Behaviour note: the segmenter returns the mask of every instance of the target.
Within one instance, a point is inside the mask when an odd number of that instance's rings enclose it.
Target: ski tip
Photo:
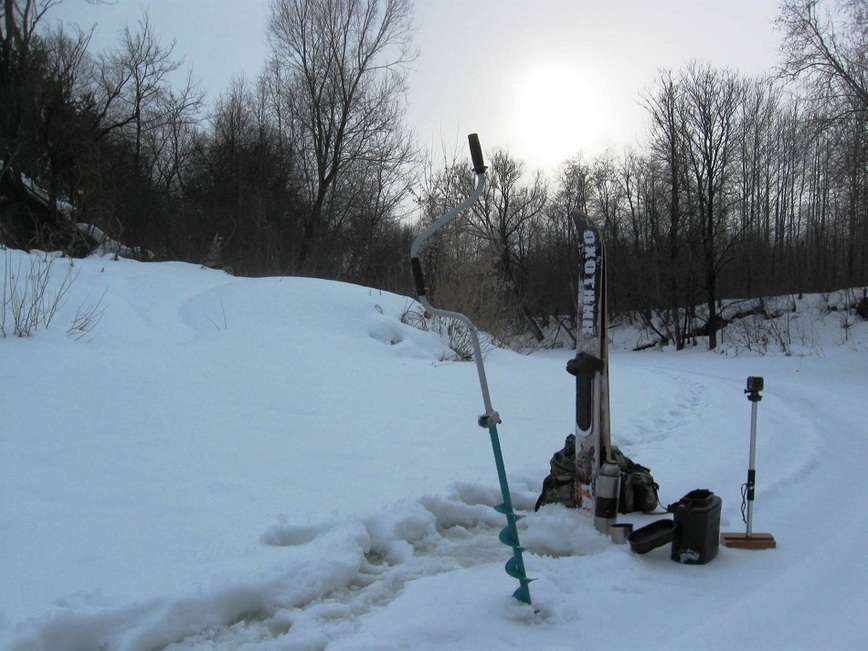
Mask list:
[[[594,224],[590,217],[585,213],[578,210],[574,210],[570,215],[570,217],[578,229],[582,230],[589,227],[594,228]]]

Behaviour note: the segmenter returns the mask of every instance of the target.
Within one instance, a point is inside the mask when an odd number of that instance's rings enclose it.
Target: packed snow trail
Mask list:
[[[712,639],[727,639],[726,648],[759,648],[768,643],[773,648],[819,648],[829,644],[826,614],[833,609],[843,620],[862,621],[861,595],[864,591],[864,576],[852,570],[864,551],[861,538],[845,532],[868,530],[868,520],[863,510],[851,508],[859,500],[854,495],[868,450],[863,409],[852,404],[852,395],[868,395],[868,376],[858,358],[839,350],[823,357],[773,357],[737,359],[713,358],[704,360],[706,370],[690,374],[697,384],[712,384],[717,390],[734,397],[742,386],[728,379],[739,368],[744,379],[759,367],[765,375],[764,399],[758,404],[757,495],[754,510],[754,532],[772,532],[779,548],[759,551],[721,549],[722,560],[732,574],[731,581],[739,589],[710,608],[701,621],[680,620],[680,626],[667,641],[669,648],[699,648]],[[712,489],[725,496],[721,531],[743,532],[745,527],[740,514],[741,498],[736,489],[745,479],[748,459],[750,403],[742,396],[743,404],[722,420],[710,419],[713,424],[728,423],[713,446],[729,464],[736,455],[732,443],[738,443],[743,461],[736,475],[707,455],[701,460],[702,476],[727,479]],[[868,627],[837,637],[832,648],[858,648],[868,642]],[[798,586],[807,579],[823,597],[821,609],[807,599]],[[671,357],[657,360],[662,368],[684,369]],[[768,640],[765,630],[785,631]],[[741,421],[741,427],[731,428],[732,420]],[[735,438],[723,432],[737,431]]]
[[[842,535],[820,545],[803,531],[804,492],[817,485],[834,488],[833,504],[848,487],[825,475],[817,447],[830,443],[823,433],[826,423],[836,424],[834,394],[779,380],[773,383],[769,374],[759,422],[759,478],[756,527],[774,532],[781,548],[763,553],[724,549],[710,565],[693,569],[670,562],[667,547],[639,558],[594,531],[588,515],[550,506],[522,521],[529,566],[537,577],[539,614],[532,615],[510,604],[501,565],[506,555],[497,538],[502,519],[492,508],[498,498],[494,485],[457,483],[449,493],[398,503],[369,518],[305,525],[279,521],[260,534],[260,543],[283,551],[279,564],[256,580],[225,585],[201,596],[154,600],[121,608],[58,615],[19,638],[17,648],[63,648],[71,630],[79,631],[82,649],[108,642],[111,649],[269,649],[282,644],[295,648],[363,649],[377,641],[379,626],[388,626],[393,639],[411,641],[424,631],[430,636],[416,648],[436,648],[449,641],[449,635],[431,633],[431,618],[412,615],[422,595],[442,595],[426,605],[427,612],[449,619],[460,591],[466,608],[486,608],[485,599],[492,600],[509,627],[529,628],[542,643],[555,645],[574,614],[570,596],[588,590],[602,595],[599,605],[583,603],[582,622],[603,615],[612,598],[631,611],[653,601],[660,617],[652,631],[620,632],[619,638],[635,644],[643,640],[673,648],[693,648],[717,628],[751,648],[757,648],[753,636],[775,616],[787,619],[805,597],[792,590],[806,569],[813,581],[827,581],[830,570],[847,585],[846,563],[858,549]],[[740,360],[721,360],[714,373],[689,375],[660,358],[650,367],[645,357],[618,355],[616,369],[635,379],[657,378],[655,393],[668,408],[656,423],[667,435],[656,438],[641,434],[629,444],[630,452],[651,466],[665,493],[673,497],[701,485],[727,496],[722,530],[742,529],[737,492],[744,475],[746,459],[748,405],[730,371],[731,366],[750,367]],[[518,474],[516,505],[527,511],[535,498],[535,478]],[[840,521],[840,512],[814,513],[812,531],[824,532]],[[719,429],[706,438],[706,449],[694,438],[703,418]],[[605,637],[585,627],[575,633],[592,645]],[[651,461],[666,445],[676,459]],[[652,519],[647,516],[620,516],[639,525]],[[806,401],[818,398],[831,409],[829,413]],[[836,438],[842,449],[852,445],[844,435]],[[474,632],[460,638],[473,649]],[[838,427],[856,426],[845,418],[837,421]],[[790,642],[805,642],[803,629]],[[803,403],[807,413],[791,407]],[[756,606],[774,604],[757,613]],[[678,618],[666,613],[677,607]]]

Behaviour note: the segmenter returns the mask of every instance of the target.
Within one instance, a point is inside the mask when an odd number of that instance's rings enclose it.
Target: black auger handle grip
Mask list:
[[[473,165],[473,169],[476,174],[481,174],[486,171],[487,167],[484,163],[482,151],[478,136],[476,133],[468,134],[468,138]]]
[[[427,295],[427,288],[423,272],[420,261],[418,257],[410,258],[412,275],[414,280],[416,294],[420,297]]]

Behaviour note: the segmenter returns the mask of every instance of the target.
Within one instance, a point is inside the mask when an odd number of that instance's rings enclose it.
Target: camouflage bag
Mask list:
[[[648,468],[634,462],[616,447],[612,446],[612,460],[621,468],[621,480],[619,502],[619,513],[626,513],[637,511],[648,513],[655,510],[659,503],[658,492],[659,486],[655,481]]]
[[[571,434],[565,438],[564,448],[553,455],[550,461],[550,474],[544,479],[541,493],[536,503],[534,511],[538,511],[541,506],[551,503],[560,503],[569,508],[577,508],[581,506],[582,500],[576,476],[575,435]]]

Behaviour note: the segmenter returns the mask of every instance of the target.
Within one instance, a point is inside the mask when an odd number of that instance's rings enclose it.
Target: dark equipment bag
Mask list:
[[[647,513],[654,511],[659,504],[658,492],[659,486],[655,481],[648,468],[634,462],[620,451],[618,447],[612,446],[611,451],[612,460],[621,468],[621,481],[618,513],[627,513],[635,511],[640,511]]]
[[[545,504],[554,503],[559,503],[569,508],[577,508],[581,506],[582,500],[576,477],[575,435],[571,434],[566,437],[563,449],[555,452],[550,461],[550,474],[544,479],[541,493],[535,505],[535,511]]]
[[[550,461],[550,474],[544,479],[541,493],[535,505],[535,511],[545,504],[559,503],[570,508],[579,508],[583,502],[579,487],[580,483],[576,477],[575,436],[571,434],[566,438],[564,448],[553,455]],[[619,504],[619,513],[626,513],[637,511],[648,513],[654,511],[658,505],[658,486],[648,468],[634,462],[613,445],[611,449],[611,458],[621,469],[621,478]]]

